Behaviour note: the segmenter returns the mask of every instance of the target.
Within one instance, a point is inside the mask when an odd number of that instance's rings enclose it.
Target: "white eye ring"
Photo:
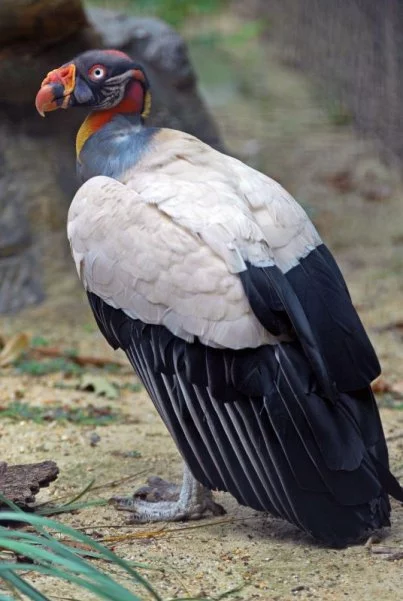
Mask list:
[[[101,65],[94,65],[89,71],[89,75],[92,80],[97,81],[98,81],[104,78],[106,74],[106,69]]]

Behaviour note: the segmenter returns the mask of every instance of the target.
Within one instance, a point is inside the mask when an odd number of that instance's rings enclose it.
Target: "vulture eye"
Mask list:
[[[102,65],[97,64],[90,68],[88,72],[90,79],[94,81],[99,81],[105,77],[106,73],[106,68]]]

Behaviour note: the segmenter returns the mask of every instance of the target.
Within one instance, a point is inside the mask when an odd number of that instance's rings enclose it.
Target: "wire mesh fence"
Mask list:
[[[278,38],[284,59],[302,67],[319,81],[328,96],[342,101],[351,113],[358,128],[364,133],[378,138],[386,150],[403,160],[403,125],[402,114],[403,92],[403,0],[258,0],[260,14],[268,18],[272,37]]]

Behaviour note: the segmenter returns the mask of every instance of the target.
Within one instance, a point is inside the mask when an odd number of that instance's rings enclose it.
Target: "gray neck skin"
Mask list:
[[[119,180],[124,173],[138,161],[147,150],[159,128],[145,128],[139,115],[128,115],[118,114],[112,120],[91,136],[84,144],[77,161],[77,175],[82,184],[93,176],[104,175]]]

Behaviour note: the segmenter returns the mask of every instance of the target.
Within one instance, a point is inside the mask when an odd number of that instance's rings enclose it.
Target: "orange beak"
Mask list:
[[[72,63],[50,71],[42,83],[36,97],[35,104],[36,108],[40,115],[44,117],[46,112],[53,111],[60,108],[68,108],[70,101],[70,97],[75,88],[76,66]]]

